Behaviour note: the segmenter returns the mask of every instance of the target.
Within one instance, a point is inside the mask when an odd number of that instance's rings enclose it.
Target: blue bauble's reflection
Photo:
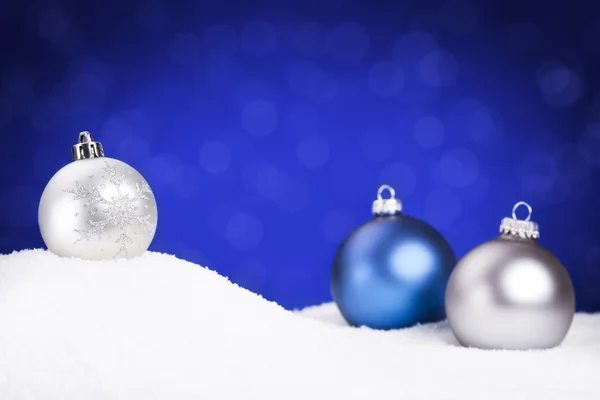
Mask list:
[[[333,297],[346,321],[353,326],[366,326],[377,329],[394,329],[406,327],[419,323],[438,321],[445,317],[444,308],[445,287],[452,270],[456,263],[456,257],[450,246],[440,233],[423,221],[404,215],[378,217],[364,224],[351,234],[342,244],[337,254],[333,265],[331,286]]]

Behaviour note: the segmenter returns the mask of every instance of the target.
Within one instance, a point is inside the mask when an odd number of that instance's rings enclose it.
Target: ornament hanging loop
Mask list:
[[[514,205],[512,212],[512,218],[504,218],[501,223],[500,228],[500,232],[505,235],[526,239],[538,239],[540,235],[538,224],[530,220],[532,213],[532,207],[527,203],[523,201],[520,201]],[[516,215],[516,211],[520,206],[524,206],[528,209],[528,214],[526,218],[522,220],[518,219]]]
[[[390,185],[384,184],[379,187],[377,194],[377,200],[374,201],[372,207],[372,213],[376,216],[394,215],[399,214],[402,210],[402,204],[399,200],[395,198],[395,190]],[[386,199],[383,198],[383,193],[388,190],[390,197]]]
[[[519,220],[516,215],[516,211],[520,206],[524,206],[528,209],[528,213],[527,217],[523,220],[521,221],[526,221],[526,222],[530,221],[530,220],[532,213],[532,207],[527,203],[523,201],[519,201],[519,202],[515,204],[512,211],[512,215],[513,219],[518,220]]]
[[[386,184],[383,185],[382,184],[378,190],[377,195],[378,200],[383,200],[383,192],[387,190],[390,194],[390,198],[388,199],[395,199],[395,190],[390,186]]]
[[[94,142],[91,135],[89,131],[84,131],[79,133],[79,138],[78,143],[72,147],[72,160],[75,161],[92,158],[100,157],[104,157],[104,153],[103,148],[100,142]]]

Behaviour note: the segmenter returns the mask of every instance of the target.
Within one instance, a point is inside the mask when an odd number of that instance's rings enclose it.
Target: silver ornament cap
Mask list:
[[[79,142],[72,147],[72,160],[75,161],[86,159],[101,157],[104,157],[104,153],[103,148],[100,142],[94,142],[91,135],[89,131],[84,131],[79,134]]]
[[[400,200],[395,198],[395,190],[391,186],[384,184],[378,190],[377,195],[377,199],[373,202],[372,209],[372,213],[376,216],[393,215],[400,214],[402,210],[402,204]],[[383,192],[387,190],[391,196],[385,200],[383,197]]]
[[[512,214],[512,218],[508,217],[503,219],[500,226],[500,231],[502,234],[519,237],[525,239],[537,239],[540,237],[538,224],[530,220],[532,213],[532,209],[530,205],[524,201],[520,201],[513,206]],[[527,217],[523,220],[517,219],[516,212],[520,206],[525,206],[528,211]]]

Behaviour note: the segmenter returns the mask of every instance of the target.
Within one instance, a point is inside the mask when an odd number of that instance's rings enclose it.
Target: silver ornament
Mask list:
[[[450,278],[446,289],[445,306],[449,324],[457,340],[464,346],[488,349],[504,349],[517,350],[550,348],[561,344],[570,327],[575,313],[575,294],[569,274],[554,255],[537,243],[539,232],[537,224],[530,220],[531,208],[527,203],[518,202],[513,209],[513,217],[503,219],[500,230],[501,236],[479,246],[471,251],[460,260]],[[527,207],[529,214],[525,220],[518,220],[515,213],[521,204]]]
[[[59,256],[74,257],[90,260],[136,257],[144,253],[148,248],[155,234],[157,223],[157,210],[155,198],[146,180],[134,169],[121,161],[105,157],[101,144],[93,141],[89,132],[82,132],[79,136],[79,143],[73,147],[72,154],[73,161],[57,172],[48,183],[41,197],[38,213],[38,220],[41,234],[48,249]]]

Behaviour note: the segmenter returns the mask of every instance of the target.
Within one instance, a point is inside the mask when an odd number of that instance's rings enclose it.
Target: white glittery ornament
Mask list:
[[[88,132],[81,132],[79,140],[79,144],[73,147],[73,162],[65,166],[54,175],[45,188],[40,201],[38,216],[40,230],[44,241],[49,250],[60,256],[73,257],[90,260],[136,257],[144,253],[148,248],[155,234],[157,222],[157,210],[155,198],[145,179],[134,169],[121,161],[105,157],[100,143],[93,142]]]

